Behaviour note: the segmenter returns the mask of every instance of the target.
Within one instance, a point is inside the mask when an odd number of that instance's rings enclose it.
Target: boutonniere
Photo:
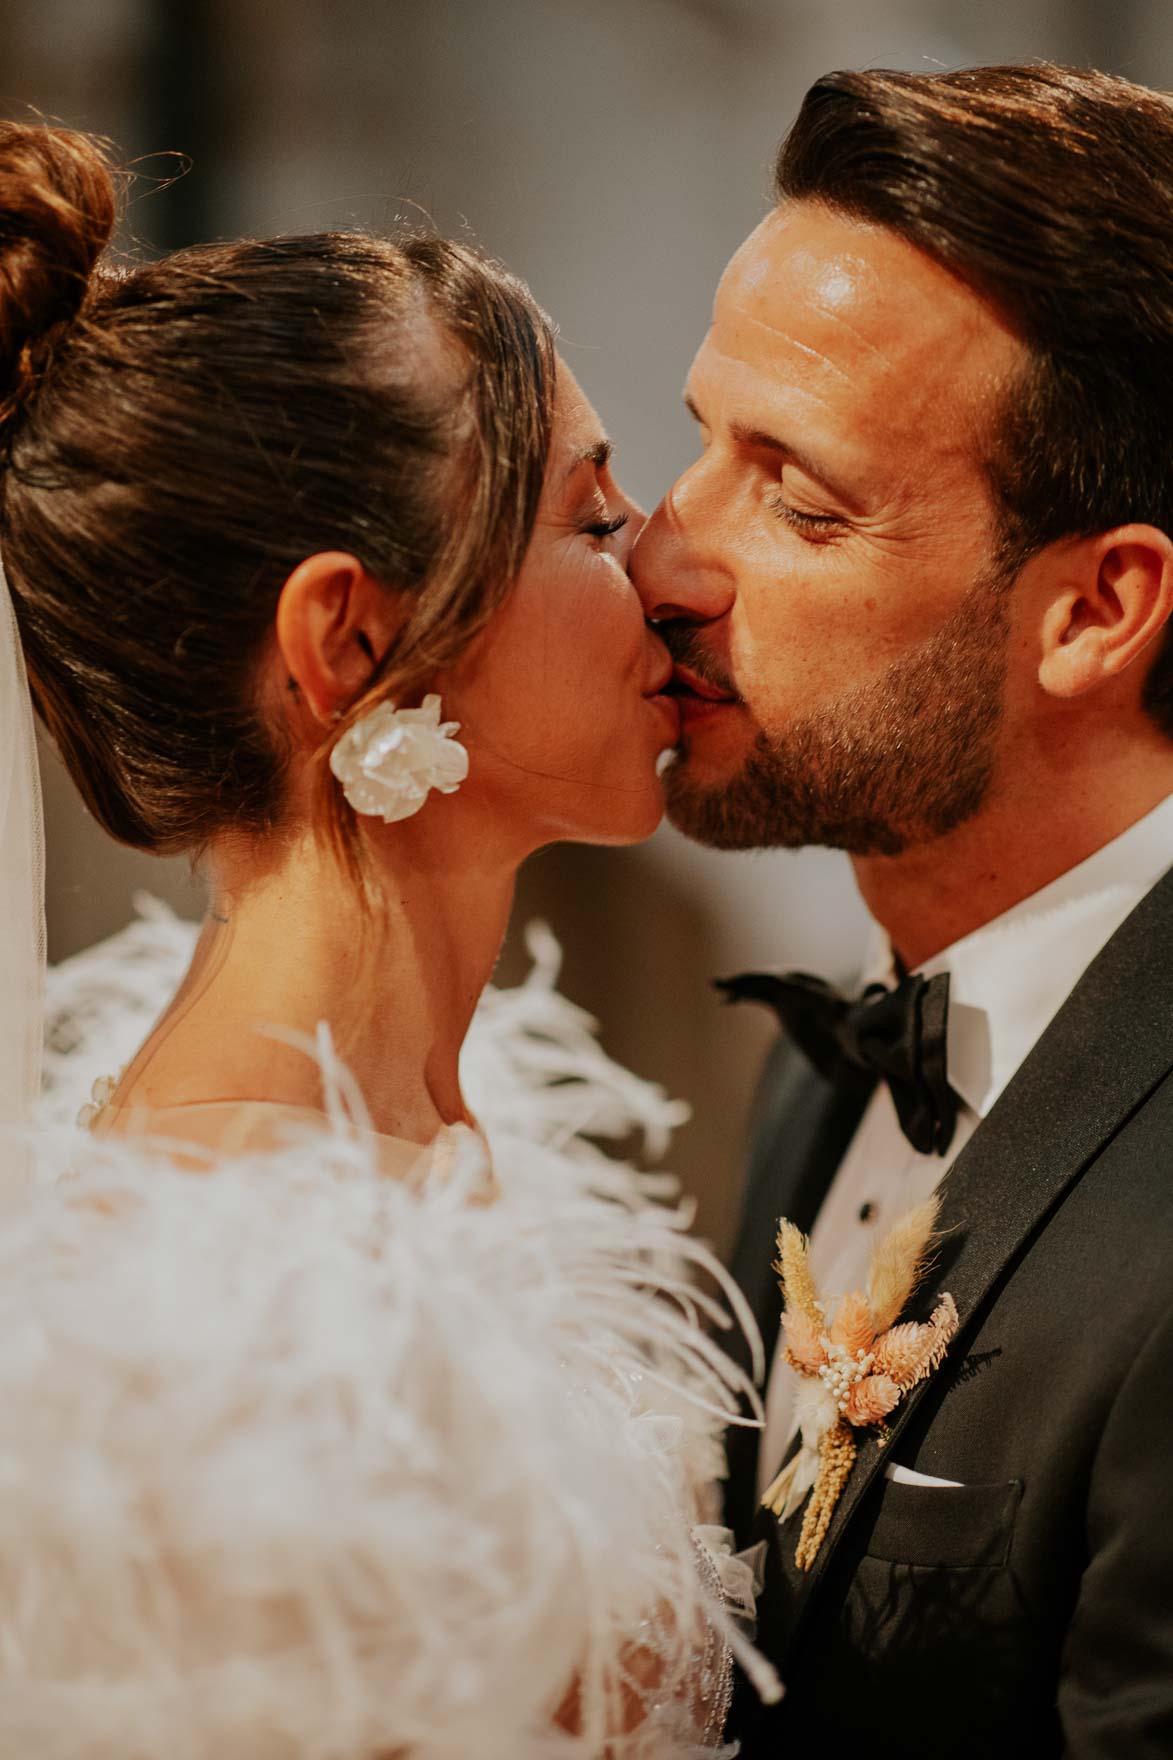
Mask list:
[[[797,1403],[803,1445],[763,1495],[762,1504],[784,1521],[811,1491],[794,1559],[799,1569],[807,1572],[815,1559],[857,1455],[861,1433],[870,1430],[881,1447],[888,1439],[885,1421],[907,1391],[938,1368],[959,1325],[954,1298],[944,1293],[927,1323],[897,1322],[928,1266],[936,1236],[937,1200],[932,1198],[903,1217],[875,1247],[865,1292],[854,1291],[841,1298],[832,1317],[817,1292],[810,1269],[807,1238],[784,1218],[779,1226],[777,1271],[784,1300],[785,1361],[802,1378]]]

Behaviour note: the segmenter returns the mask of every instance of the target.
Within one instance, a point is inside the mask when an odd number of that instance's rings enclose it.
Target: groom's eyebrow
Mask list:
[[[773,452],[783,461],[790,462],[823,486],[850,511],[858,513],[863,511],[857,497],[838,481],[815,459],[798,447],[760,428],[734,420],[729,423],[729,432],[736,443],[752,450]],[[701,426],[708,426],[691,395],[686,392],[683,398],[686,409]]]
[[[604,469],[611,460],[614,450],[613,443],[607,439],[601,439],[574,456],[565,474],[568,478],[585,463],[590,462],[599,470]]]

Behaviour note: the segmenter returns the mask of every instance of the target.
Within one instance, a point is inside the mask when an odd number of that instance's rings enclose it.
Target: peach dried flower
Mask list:
[[[869,1305],[862,1291],[854,1291],[843,1298],[830,1331],[831,1342],[843,1345],[852,1357],[871,1349],[875,1335],[875,1327]]]
[[[822,1330],[805,1312],[787,1310],[783,1317],[783,1325],[787,1342],[787,1355],[793,1367],[801,1373],[815,1374],[827,1358],[822,1340]]]
[[[876,1372],[890,1376],[903,1390],[907,1390],[938,1367],[958,1327],[958,1315],[952,1296],[945,1293],[927,1324],[909,1322],[890,1328],[876,1344],[874,1368]]]
[[[911,1385],[924,1352],[923,1335],[929,1331],[928,1327],[914,1322],[906,1322],[892,1327],[876,1342],[874,1357],[875,1373],[890,1376],[899,1386]]]
[[[872,1374],[857,1382],[848,1395],[842,1414],[854,1426],[865,1426],[881,1422],[895,1407],[901,1399],[902,1390],[889,1376]]]

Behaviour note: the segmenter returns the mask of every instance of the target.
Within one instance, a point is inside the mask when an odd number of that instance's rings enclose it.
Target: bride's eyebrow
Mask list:
[[[575,454],[566,470],[564,479],[570,477],[585,463],[590,462],[599,470],[605,469],[614,453],[613,443],[609,439],[603,438]]]

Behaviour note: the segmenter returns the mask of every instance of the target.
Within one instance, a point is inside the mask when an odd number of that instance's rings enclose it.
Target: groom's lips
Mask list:
[[[681,703],[682,708],[694,705],[724,705],[736,703],[737,699],[732,693],[725,691],[703,679],[690,669],[677,663],[674,667],[671,680],[667,688]]]

